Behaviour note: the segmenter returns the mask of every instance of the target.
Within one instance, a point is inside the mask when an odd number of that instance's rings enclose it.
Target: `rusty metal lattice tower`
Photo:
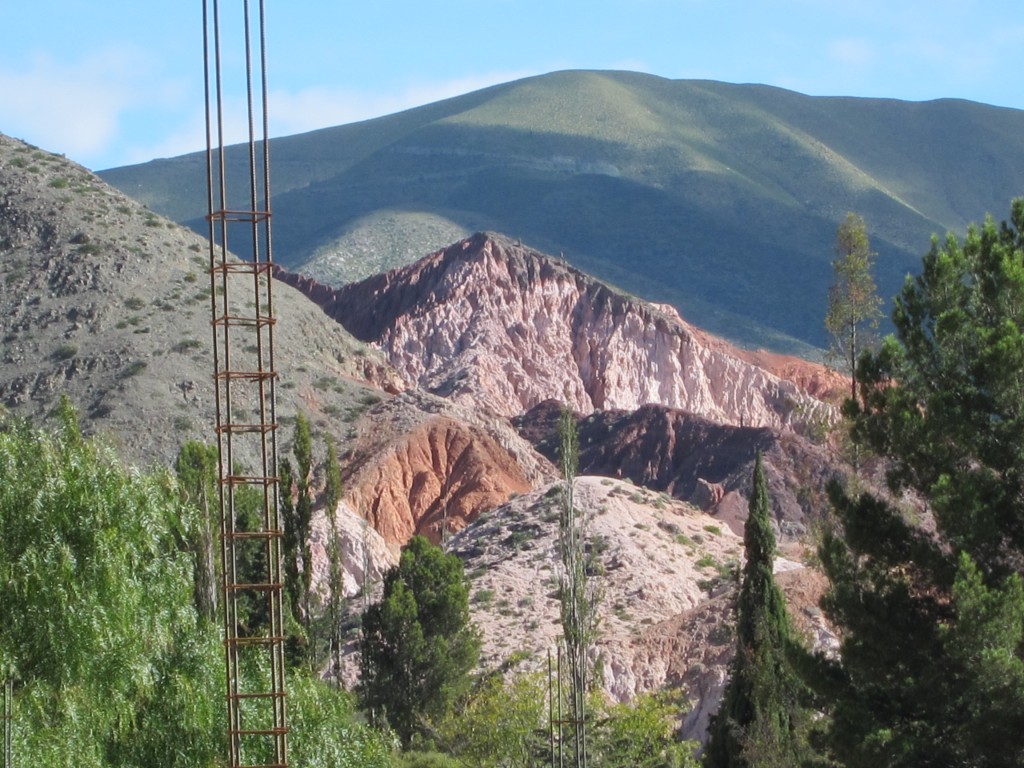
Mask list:
[[[286,768],[287,738],[283,617],[282,536],[278,498],[272,266],[264,2],[204,0],[203,15],[206,107],[209,259],[221,522],[222,594],[227,691],[229,765],[233,768]],[[233,82],[243,81],[247,95],[248,145],[228,151],[225,145],[227,72],[238,73]],[[230,5],[230,16],[222,16],[220,5]],[[229,189],[229,180],[237,180],[237,188]],[[230,256],[229,246],[240,258]]]

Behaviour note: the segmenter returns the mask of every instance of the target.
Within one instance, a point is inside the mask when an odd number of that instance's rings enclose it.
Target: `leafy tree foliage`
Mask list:
[[[327,439],[325,509],[329,524],[329,537],[326,548],[328,563],[328,588],[327,603],[324,618],[328,625],[327,633],[331,668],[335,676],[340,675],[342,644],[343,640],[341,626],[344,613],[344,565],[337,519],[338,507],[341,496],[341,479],[337,453],[333,440]]]
[[[212,728],[222,707],[216,672],[222,667],[217,634],[200,622],[193,607],[192,558],[180,547],[197,524],[194,508],[182,506],[168,475],[142,475],[124,470],[110,451],[81,437],[73,411],[65,403],[56,435],[34,430],[24,424],[10,424],[0,435],[0,603],[4,606],[0,632],[0,661],[17,679],[15,751],[19,765],[208,765],[219,750],[217,731]]]
[[[547,683],[540,674],[518,675],[506,681],[496,674],[486,678],[467,700],[464,707],[440,724],[435,737],[440,745],[466,763],[485,768],[534,768],[548,755]]]
[[[598,768],[615,768],[627,766],[631,768],[695,768],[699,764],[693,755],[697,743],[678,740],[675,733],[680,705],[670,697],[659,694],[642,694],[629,703],[609,704],[603,700],[593,707],[597,714],[595,732],[592,738],[592,763]]]
[[[782,593],[774,579],[773,571],[776,549],[762,460],[759,453],[755,465],[752,493],[744,534],[746,560],[736,609],[737,627],[737,646],[729,682],[719,711],[712,723],[704,764],[713,768],[753,768],[763,766],[798,766],[810,757],[803,735],[806,718],[802,708],[803,686],[792,665],[788,652],[794,642],[788,614]]]
[[[456,556],[447,554],[421,536],[416,536],[404,547],[399,564],[385,575],[381,601],[367,609],[363,616],[363,636],[361,644],[365,677],[361,685],[363,705],[371,710],[384,713],[405,746],[426,720],[438,722],[446,716],[457,699],[468,691],[471,682],[469,674],[477,663],[480,647],[478,632],[469,624],[468,591],[461,562]]]
[[[312,671],[318,667],[317,644],[313,629],[311,546],[311,532],[313,501],[310,485],[312,474],[312,441],[309,421],[302,412],[297,412],[292,450],[294,464],[286,458],[280,462],[280,509],[284,528],[283,545],[283,566],[285,578],[285,593],[288,598],[289,657],[294,664],[306,664]]]
[[[462,764],[482,768],[532,768],[551,765],[552,744],[549,735],[550,718],[548,680],[540,673],[515,674],[505,680],[499,673],[485,678],[469,697],[464,707],[441,723],[432,733],[435,743]],[[675,733],[680,707],[671,697],[644,693],[628,703],[610,703],[601,692],[593,692],[588,696],[590,763],[598,768],[692,768],[698,764],[692,755],[696,744],[677,740]],[[554,746],[556,766],[558,751]]]
[[[857,383],[856,364],[862,350],[867,348],[870,332],[876,329],[881,313],[881,303],[872,273],[873,264],[876,254],[871,251],[866,224],[862,217],[850,211],[838,229],[835,243],[836,257],[833,262],[834,279],[829,292],[829,305],[824,324],[831,337],[830,355],[843,363],[851,378],[851,398],[857,399]]]
[[[166,473],[145,474],[123,468],[111,450],[81,437],[73,410],[63,405],[60,428],[52,435],[19,422],[0,425],[0,603],[0,671],[15,677],[14,758],[21,768],[83,767],[88,768],[188,768],[217,765],[225,750],[224,659],[220,632],[196,610],[192,543],[204,522],[197,507],[181,500],[185,494]],[[350,696],[298,673],[289,677],[289,712],[293,729],[291,752],[295,764],[336,768],[385,768],[391,764],[393,739],[356,721]],[[197,444],[180,453],[178,470],[195,491],[208,468],[208,451]]]
[[[393,735],[367,727],[356,720],[355,701],[351,693],[333,688],[306,674],[298,671],[289,676],[289,748],[294,764],[310,768],[390,768],[397,745]]]
[[[908,490],[926,501],[936,529],[934,534],[910,523],[886,501],[866,494],[852,498],[835,486],[831,495],[843,530],[826,537],[820,553],[832,586],[823,607],[844,632],[840,665],[820,683],[832,699],[830,741],[836,758],[850,766],[969,765],[1004,766],[1024,764],[1024,606],[1020,574],[1024,565],[1024,388],[1024,200],[1015,200],[1009,224],[971,227],[964,238],[934,239],[919,277],[908,279],[892,313],[896,334],[861,362],[862,404],[851,403],[855,438],[890,460],[889,484],[896,491]]]
[[[218,552],[219,502],[216,489],[218,456],[216,446],[209,446],[197,441],[188,441],[180,450],[175,463],[178,486],[183,503],[194,505],[199,513],[197,523],[189,538],[188,546],[194,557],[194,588],[196,608],[203,617],[210,621],[217,620],[218,592],[217,571],[219,559]]]

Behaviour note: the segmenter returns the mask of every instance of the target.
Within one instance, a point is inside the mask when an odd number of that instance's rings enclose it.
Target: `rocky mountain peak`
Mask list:
[[[411,384],[459,402],[474,403],[508,418],[553,397],[580,414],[607,409],[631,410],[650,402],[686,410],[726,424],[793,428],[832,418],[832,409],[793,381],[756,364],[747,354],[690,326],[670,307],[652,304],[624,294],[554,258],[499,235],[479,233],[401,268],[335,290],[293,275],[280,276],[301,289],[358,338],[376,344]]]

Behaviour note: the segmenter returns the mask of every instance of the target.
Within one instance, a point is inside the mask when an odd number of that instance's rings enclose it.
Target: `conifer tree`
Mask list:
[[[834,279],[829,292],[829,306],[824,323],[831,336],[830,357],[841,361],[845,369],[849,371],[851,383],[851,398],[856,399],[858,395],[856,364],[860,353],[869,346],[871,331],[877,329],[881,304],[872,273],[872,268],[876,255],[871,249],[864,219],[851,211],[837,230],[835,249],[836,257],[833,262]]]
[[[808,756],[802,740],[803,716],[801,701],[803,686],[794,672],[788,656],[793,636],[784,599],[772,573],[777,546],[771,524],[770,506],[760,452],[756,458],[751,499],[744,534],[746,560],[736,608],[737,645],[729,682],[719,711],[712,723],[704,764],[710,768],[758,768],[770,766],[799,766]]]
[[[399,564],[385,574],[382,599],[364,612],[361,648],[364,676],[360,691],[364,707],[384,714],[406,747],[427,721],[439,722],[450,713],[453,703],[469,689],[469,674],[476,665],[480,648],[479,634],[469,621],[468,591],[461,562],[457,556],[448,554],[421,536],[414,536],[403,550]]]
[[[1009,224],[971,227],[963,240],[951,234],[942,242],[934,238],[920,276],[908,280],[892,312],[896,333],[859,365],[862,400],[849,406],[855,438],[889,460],[889,484],[894,491],[908,490],[927,503],[933,531],[914,524],[883,497],[848,494],[836,484],[830,492],[841,528],[826,536],[819,553],[832,586],[822,607],[843,633],[840,663],[815,682],[831,701],[829,739],[833,754],[844,765],[865,767],[937,765],[1016,766],[1024,764],[1024,561],[1024,405],[1020,378],[1024,365],[1024,200],[1015,200]]]

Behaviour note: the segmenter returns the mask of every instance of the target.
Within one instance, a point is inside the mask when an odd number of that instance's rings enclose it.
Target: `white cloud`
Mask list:
[[[53,151],[58,151],[86,164],[117,145],[125,113],[138,108],[156,109],[181,101],[183,88],[170,81],[157,81],[152,75],[151,62],[146,55],[130,47],[118,47],[86,55],[75,61],[59,61],[47,54],[33,54],[22,67],[0,69],[0,125],[3,131]]]
[[[876,55],[875,49],[869,41],[858,38],[847,38],[833,41],[829,46],[828,50],[830,58],[843,65],[859,68],[865,68],[869,66],[875,61]]]

